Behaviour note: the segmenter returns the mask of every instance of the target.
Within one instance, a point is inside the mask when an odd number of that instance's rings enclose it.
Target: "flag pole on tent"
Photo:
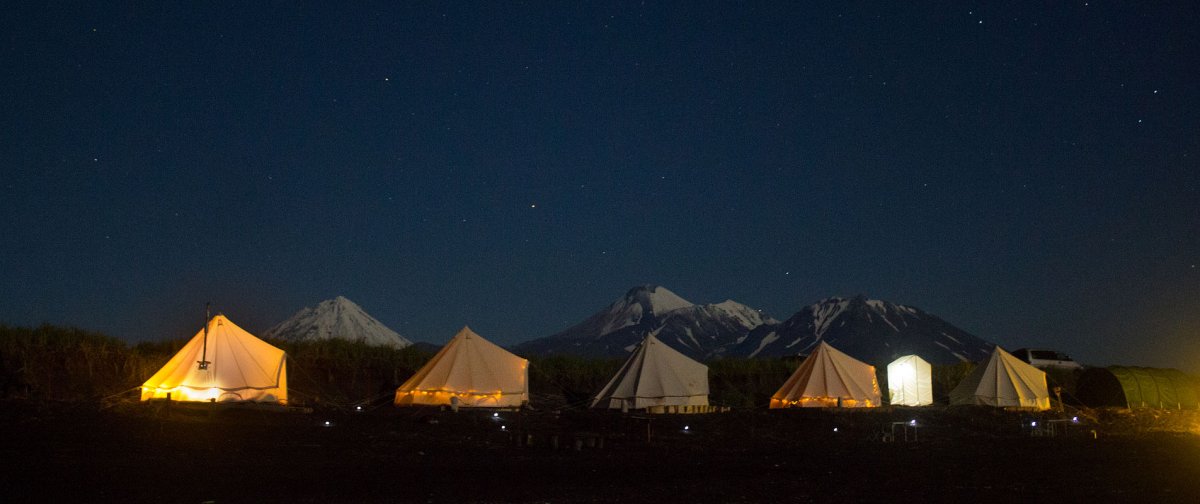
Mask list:
[[[203,370],[207,370],[210,362],[206,360],[207,348],[208,327],[210,318],[210,313],[211,303],[206,303],[206,313],[204,327],[204,335],[203,342],[202,357],[200,361],[198,361],[198,369]]]

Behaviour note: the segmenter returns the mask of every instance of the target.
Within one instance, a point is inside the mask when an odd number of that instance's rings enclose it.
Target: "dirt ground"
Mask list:
[[[257,409],[198,410],[130,404],[102,409],[98,405],[0,402],[0,479],[4,502],[554,502],[1002,502],[1200,502],[1200,435],[1154,429],[1152,425],[1112,428],[1120,422],[1091,418],[1056,422],[1053,438],[1045,427],[1054,414],[1032,415],[979,408],[880,409],[873,411],[751,411],[653,418],[587,411],[459,412],[384,407],[362,412],[273,413]],[[915,441],[904,442],[900,425],[895,442],[886,442],[894,422],[918,421]]]

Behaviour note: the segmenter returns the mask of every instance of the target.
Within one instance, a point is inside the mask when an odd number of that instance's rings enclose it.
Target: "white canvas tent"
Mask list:
[[[928,362],[916,355],[908,355],[898,358],[887,366],[887,380],[889,392],[889,405],[917,406],[929,405],[933,402],[931,366]]]
[[[657,339],[654,334],[648,334],[643,341],[608,383],[597,395],[592,404],[592,408],[629,409],[645,409],[651,412],[702,412],[708,410],[708,367],[691,359]]]
[[[207,333],[202,329],[156,373],[141,386],[141,400],[164,399],[169,395],[172,400],[210,402],[251,402],[287,404],[287,377],[285,352],[261,340],[234,324],[223,315],[219,314],[208,320]],[[199,363],[208,360],[205,370]]]
[[[1024,362],[997,346],[988,361],[981,363],[950,392],[950,404],[955,405],[984,405],[1000,407],[1030,408],[1040,410],[1050,409],[1050,403],[1045,372],[1038,369]]]
[[[529,401],[527,385],[528,361],[513,354],[479,336],[465,326],[418,371],[396,390],[394,405],[449,405],[453,402],[462,407],[518,407]]]
[[[822,341],[775,394],[771,397],[770,408],[809,407],[877,407],[880,403],[881,394],[874,367],[857,360],[839,351]]]

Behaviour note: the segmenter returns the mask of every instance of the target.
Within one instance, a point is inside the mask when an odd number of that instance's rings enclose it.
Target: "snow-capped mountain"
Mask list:
[[[356,304],[344,297],[339,296],[333,299],[323,301],[313,307],[305,307],[287,320],[276,325],[263,333],[264,338],[275,338],[291,341],[305,341],[335,339],[362,341],[371,345],[401,348],[409,346],[413,343],[387,327],[372,317]]]
[[[972,335],[935,316],[913,307],[858,296],[853,298],[829,298],[804,308],[782,323],[759,326],[749,336],[727,352],[728,356],[749,357],[774,357],[809,353],[821,340],[853,357],[878,367],[885,366],[897,357],[914,353],[934,364],[946,364],[964,361],[979,361],[989,355],[994,344]]]
[[[664,287],[652,285],[643,285],[632,289],[607,307],[578,324],[552,336],[536,339],[517,345],[513,351],[521,355],[574,355],[595,357],[626,356],[648,333],[655,332],[658,339],[687,355],[699,359],[721,354],[728,347],[747,335],[751,330],[766,323],[778,323],[759,311],[731,300],[714,304],[696,305],[680,297]]]

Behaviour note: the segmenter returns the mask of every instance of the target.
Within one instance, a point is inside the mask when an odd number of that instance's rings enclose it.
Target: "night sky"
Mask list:
[[[1086,363],[1170,366],[1200,373],[1200,18],[1196,2],[1055,2],[1030,6],[885,2],[829,7],[771,3],[458,2],[362,6],[252,2],[16,3],[0,19],[0,237],[0,322],[74,325],[137,341],[191,336],[201,326],[205,301],[254,332],[324,299],[343,294],[407,338],[443,343],[465,324],[502,345],[552,334],[590,315],[637,284],[659,284],[696,303],[737,300],[781,319],[825,297],[860,295],[916,306],[1009,349],[1030,345],[1061,350]]]

